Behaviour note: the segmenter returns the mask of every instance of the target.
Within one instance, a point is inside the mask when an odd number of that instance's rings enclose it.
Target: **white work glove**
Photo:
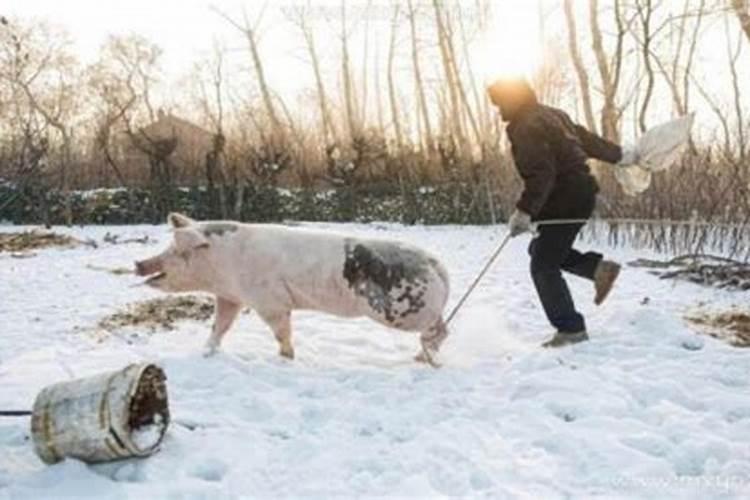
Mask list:
[[[622,156],[621,160],[616,165],[626,167],[638,164],[639,159],[638,148],[632,144],[625,144],[621,146]]]
[[[532,223],[530,215],[518,209],[516,209],[511,216],[509,220],[509,227],[511,238],[527,232],[532,230]]]

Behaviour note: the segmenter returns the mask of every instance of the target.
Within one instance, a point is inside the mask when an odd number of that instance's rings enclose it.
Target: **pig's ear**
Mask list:
[[[209,245],[209,241],[203,233],[196,229],[189,227],[185,228],[179,228],[174,231],[174,237],[177,248],[184,250],[192,250],[200,248],[207,248]]]
[[[182,228],[189,226],[195,223],[194,220],[180,213],[173,212],[169,214],[167,219],[169,224],[175,229]]]

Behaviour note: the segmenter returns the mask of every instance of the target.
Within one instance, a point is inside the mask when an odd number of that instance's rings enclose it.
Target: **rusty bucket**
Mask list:
[[[122,370],[55,384],[42,389],[35,400],[31,422],[31,431],[36,453],[46,463],[55,463],[66,457],[72,457],[91,463],[134,457],[145,457],[157,451],[169,423],[169,414],[165,375],[162,369],[152,363],[130,364]]]

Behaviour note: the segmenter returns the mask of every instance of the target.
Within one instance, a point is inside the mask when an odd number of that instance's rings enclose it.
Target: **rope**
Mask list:
[[[560,219],[536,221],[534,225],[540,226],[553,225],[586,224],[592,222],[605,222],[611,224],[646,224],[679,225],[723,227],[738,228],[750,230],[750,226],[740,223],[717,223],[705,221],[644,219],[632,218],[621,218],[601,219],[581,218],[579,219]],[[510,240],[512,235],[508,234],[502,241],[458,302],[454,307],[448,316],[445,322],[446,327],[452,320],[490,268]]]
[[[445,322],[446,327],[451,321],[462,306],[487,272],[497,258],[510,240],[511,237],[510,232],[502,241],[493,254],[488,260],[483,268],[464,294],[448,316]]]
[[[0,417],[10,417],[29,416],[33,414],[33,412],[32,411],[20,410],[0,410]]]
[[[742,223],[724,223],[705,221],[682,220],[660,219],[617,218],[600,219],[598,218],[591,218],[585,219],[581,218],[579,219],[561,219],[543,220],[534,222],[535,225],[556,225],[579,224],[586,224],[592,222],[604,222],[610,224],[643,224],[666,225],[682,225],[708,227],[723,227],[745,229],[750,230],[750,226]]]

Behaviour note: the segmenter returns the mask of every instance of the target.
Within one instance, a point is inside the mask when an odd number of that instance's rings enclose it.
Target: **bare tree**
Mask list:
[[[68,224],[72,224],[72,209],[69,190],[70,185],[69,172],[73,159],[72,140],[73,131],[71,124],[77,104],[75,91],[77,87],[77,62],[70,52],[71,41],[66,33],[52,29],[49,25],[42,23],[26,26],[16,22],[10,22],[4,19],[0,27],[0,79],[8,83],[15,91],[14,97],[22,100],[28,112],[37,117],[49,128],[57,132],[60,142],[60,153],[58,161],[58,182],[65,201],[65,219]]]
[[[490,133],[489,113],[488,106],[489,100],[485,98],[484,89],[480,89],[475,74],[472,64],[468,63],[466,67],[467,74],[476,112],[479,114],[477,131],[477,139],[480,143],[489,139]],[[477,26],[469,26],[465,18],[470,16],[465,16],[460,4],[456,4],[459,10],[458,19],[461,36],[462,53],[465,61],[471,61],[469,52],[471,40],[470,31],[474,30],[478,27],[480,32],[486,26],[483,26],[483,15],[487,15],[482,10],[479,2],[477,2]],[[471,108],[466,101],[467,108],[471,113]]]
[[[592,131],[596,131],[596,126],[591,99],[590,90],[589,76],[579,50],[577,40],[578,32],[576,26],[575,16],[572,5],[572,0],[564,0],[564,11],[566,19],[568,34],[568,43],[570,55],[579,81],[579,87],[583,109],[587,127]]]
[[[453,66],[452,57],[448,40],[449,35],[445,23],[442,6],[440,0],[433,0],[433,4],[438,37],[438,44],[440,51],[442,64],[445,77],[450,107],[450,112],[453,119],[449,120],[444,120],[444,123],[449,123],[451,133],[462,146],[466,144],[466,139],[462,123],[463,115],[459,99],[458,83]]]
[[[619,121],[620,113],[618,109],[616,98],[620,81],[623,55],[623,44],[626,31],[620,6],[620,0],[614,0],[613,6],[616,31],[616,43],[614,53],[609,61],[603,45],[603,38],[599,22],[599,11],[598,0],[589,0],[589,15],[592,37],[592,46],[596,59],[602,86],[603,102],[601,113],[601,129],[605,138],[615,141],[619,141]]]
[[[642,51],[642,56],[644,67],[646,74],[646,86],[645,95],[641,103],[640,110],[638,114],[638,120],[640,131],[645,132],[647,128],[646,117],[653,91],[655,81],[654,72],[651,64],[652,60],[651,46],[654,36],[654,31],[652,31],[652,18],[654,11],[654,7],[651,0],[635,0],[636,8],[641,27],[640,40]]]
[[[308,21],[308,8],[304,7],[300,7],[292,11],[293,13],[292,20],[300,29],[304,38],[307,51],[312,67],[315,80],[317,98],[324,137],[328,143],[336,142],[338,136],[338,132],[330,110],[330,106],[325,87],[324,80],[322,75],[320,61],[315,42],[314,33],[313,28]]]
[[[429,111],[420,64],[419,52],[416,23],[416,12],[413,4],[413,0],[408,0],[407,4],[408,8],[408,17],[410,26],[412,66],[415,82],[418,109],[418,113],[421,118],[426,146],[428,150],[432,148],[434,143],[433,134]]]
[[[110,36],[101,48],[97,61],[86,69],[87,83],[97,112],[98,120],[95,141],[96,150],[103,155],[106,163],[112,170],[121,185],[127,185],[126,175],[115,151],[121,146],[116,139],[123,134],[132,138],[136,136],[136,130],[147,122],[152,122],[155,118],[155,113],[149,97],[153,86],[159,80],[161,48],[139,35],[126,35],[124,36]]]
[[[358,111],[358,119],[360,124],[365,127],[367,123],[368,84],[367,71],[369,60],[369,42],[370,38],[369,13],[371,4],[371,0],[367,0],[363,12],[362,29],[363,35],[363,52],[361,62],[362,66],[361,89],[361,97],[359,101],[360,105]]]
[[[458,94],[462,107],[461,119],[467,119],[476,140],[477,145],[481,143],[481,134],[464,86],[462,80],[458,59],[457,52],[454,46],[454,35],[451,17],[447,11],[444,18],[445,42],[447,49],[448,59],[454,76],[454,80]],[[458,8],[458,15],[461,17],[460,4],[455,4]],[[466,125],[462,123],[462,127],[466,130]],[[466,70],[471,75],[471,69]]]
[[[747,151],[745,124],[746,117],[742,105],[742,96],[737,69],[737,61],[740,55],[742,48],[742,39],[738,37],[735,48],[732,48],[732,35],[726,15],[724,21],[726,41],[726,47],[733,91],[733,101],[736,124],[737,124],[737,146],[740,164],[744,165],[745,172],[750,172],[750,168],[745,163]]]
[[[224,49],[215,39],[211,56],[196,68],[195,78],[200,89],[201,98],[199,102],[213,128],[213,135],[211,147],[205,156],[205,168],[207,188],[213,206],[218,204],[220,216],[225,219],[228,214],[226,190],[228,181],[225,169],[225,148],[226,140],[224,132],[224,82],[225,72]],[[206,89],[208,84],[211,89]],[[232,178],[237,179],[236,174]]]
[[[373,75],[375,90],[375,98],[377,118],[378,126],[381,131],[384,131],[386,127],[383,105],[381,82],[382,82],[380,67],[381,62],[380,43],[379,37],[376,37],[375,52],[375,58],[373,68]],[[379,31],[375,34],[378,35]]]
[[[350,138],[358,136],[360,132],[360,125],[357,119],[358,114],[357,109],[356,95],[351,73],[351,64],[349,52],[348,39],[349,35],[347,23],[346,5],[345,0],[341,1],[341,26],[340,31],[341,53],[341,74],[343,89],[347,124]]]
[[[388,78],[389,97],[391,110],[391,119],[396,137],[397,144],[399,148],[403,146],[404,140],[399,115],[399,108],[397,100],[397,94],[393,71],[394,62],[396,50],[396,39],[398,27],[398,22],[400,11],[398,4],[394,4],[393,10],[393,14],[391,22],[391,31],[389,45],[387,74]]]
[[[265,112],[271,124],[273,136],[280,138],[284,136],[284,132],[282,123],[278,117],[271,91],[265,76],[265,71],[259,48],[259,36],[258,31],[264,15],[267,4],[264,4],[254,24],[248,20],[247,10],[243,9],[243,17],[242,24],[216,8],[213,9],[217,13],[245,36],[251,57],[255,74],[259,87]]]
[[[662,30],[667,26],[670,30],[670,40],[676,38],[676,43],[665,58],[660,57],[652,42],[650,50],[651,58],[656,65],[659,72],[668,86],[675,111],[680,115],[687,113],[689,100],[689,74],[691,70],[699,38],[699,33],[705,12],[705,0],[700,0],[696,9],[692,9],[692,0],[685,0],[683,6],[681,14],[675,18],[669,17],[654,33]],[[692,20],[693,24],[692,29],[688,26]],[[689,39],[689,43],[685,43]]]

